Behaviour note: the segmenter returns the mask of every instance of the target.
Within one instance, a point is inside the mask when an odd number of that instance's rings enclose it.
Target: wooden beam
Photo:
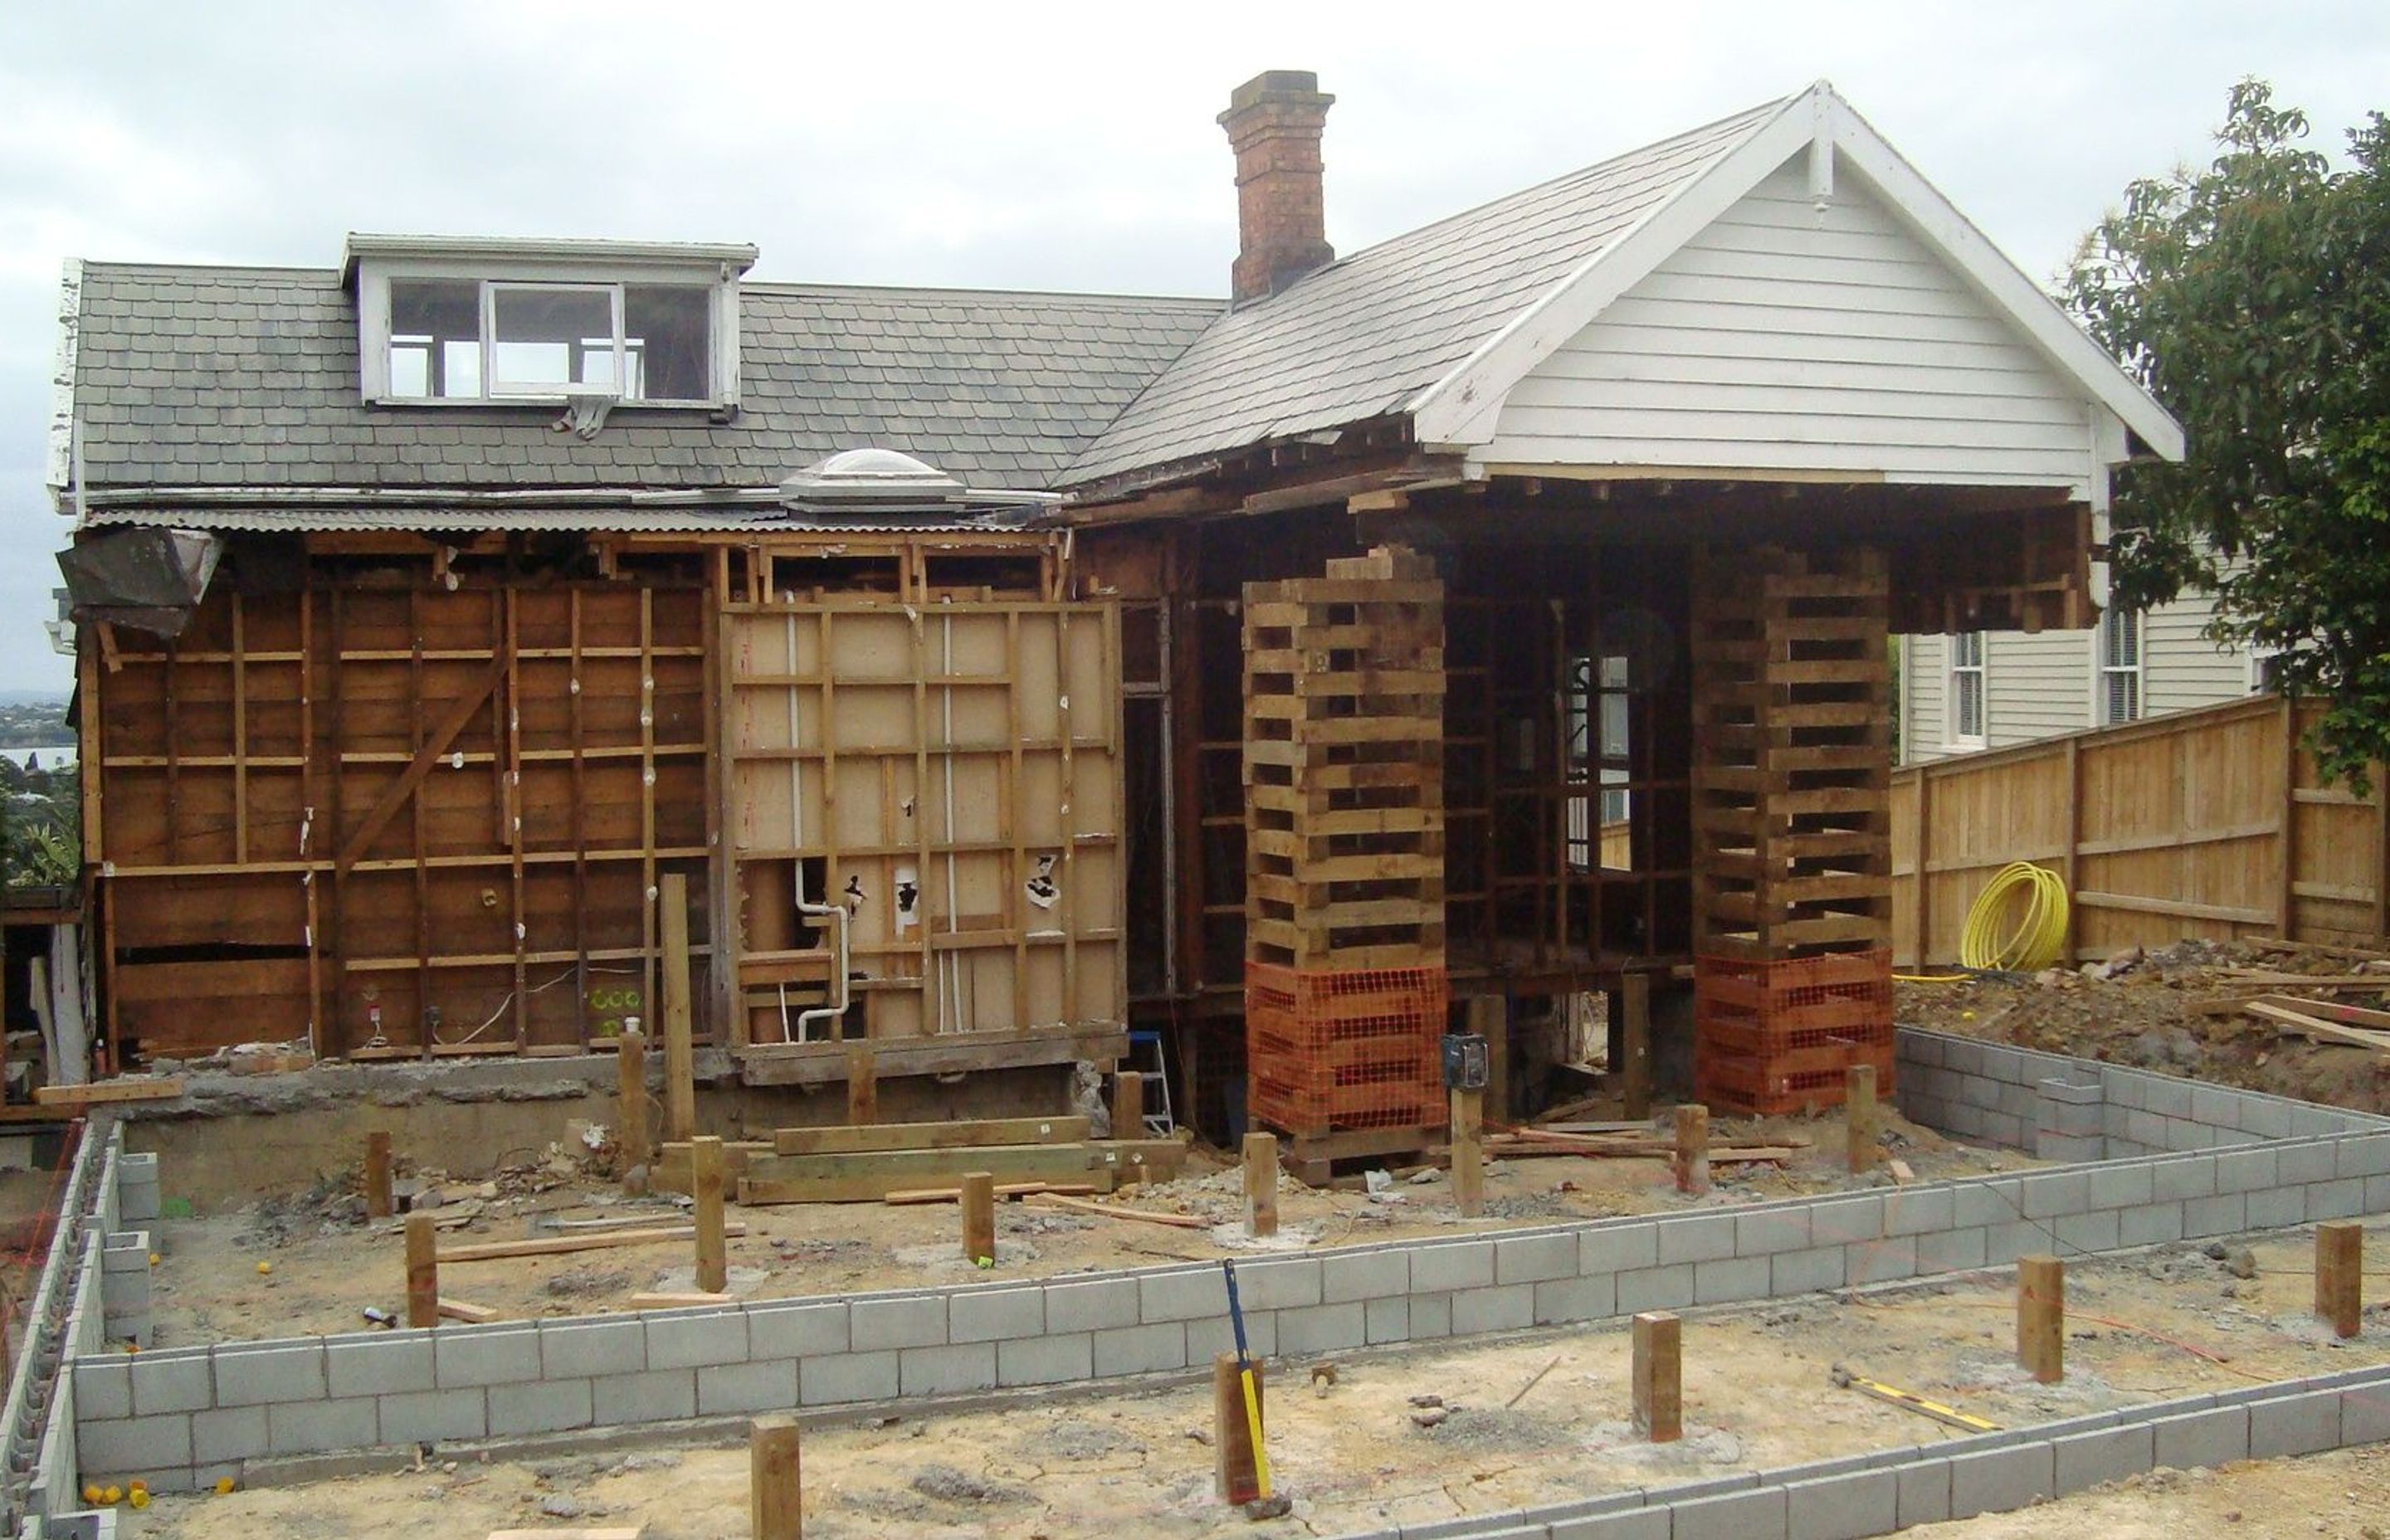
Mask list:
[[[1484,1092],[1477,1090],[1454,1089],[1449,1093],[1451,1178],[1457,1210],[1465,1218],[1478,1217],[1484,1211],[1484,1165],[1483,1134]]]
[[[36,1088],[33,1101],[41,1106],[74,1106],[180,1098],[185,1094],[186,1083],[182,1077],[140,1077],[136,1076],[95,1082],[78,1085],[47,1085]]]
[[[1648,1312],[1636,1315],[1631,1323],[1631,1387],[1633,1421],[1638,1431],[1651,1443],[1676,1442],[1682,1437],[1681,1323],[1678,1316],[1669,1312]]]
[[[724,1213],[724,1142],[717,1136],[700,1136],[691,1138],[691,1161],[695,1226],[695,1274],[698,1290],[718,1294],[726,1290],[726,1255]]]
[[[368,1131],[363,1180],[366,1214],[370,1220],[392,1216],[394,1208],[392,1177],[392,1140],[388,1130]]]
[[[962,1251],[966,1260],[976,1266],[993,1266],[996,1259],[995,1220],[995,1181],[992,1173],[972,1172],[962,1174],[959,1187],[959,1206],[962,1232]]]
[[[665,1139],[687,1139],[693,1135],[695,1119],[694,1051],[689,992],[690,984],[686,875],[675,871],[662,875],[659,884],[662,945],[664,950]]]
[[[800,1430],[793,1417],[777,1416],[757,1418],[751,1426],[751,1534],[754,1540],[802,1540],[803,1523]]]
[[[445,1249],[438,1253],[438,1261],[443,1264],[566,1253],[590,1250],[689,1241],[697,1235],[694,1226],[673,1226],[651,1228],[471,1244]],[[725,1237],[744,1236],[747,1227],[743,1223],[730,1222],[724,1226]]]
[[[878,1120],[878,1073],[875,1052],[867,1045],[854,1045],[846,1049],[848,1120],[850,1124],[860,1127],[875,1123]]]
[[[2345,1340],[2358,1336],[2361,1326],[2363,1226],[2355,1220],[2319,1224],[2316,1234],[2315,1314],[2331,1326],[2337,1337]]]
[[[1117,1072],[1114,1077],[1110,1112],[1112,1136],[1116,1138],[1138,1138],[1143,1136],[1144,1081],[1142,1072],[1130,1071]]]
[[[399,778],[383,793],[340,852],[335,864],[336,873],[345,875],[409,798],[458,735],[492,697],[506,674],[506,659],[495,659],[433,726]]]
[[[915,1039],[887,1039],[874,1045],[880,1078],[970,1073],[980,1070],[1015,1068],[1075,1061],[1108,1062],[1125,1057],[1127,1043],[1125,1031],[1115,1027],[1058,1033],[973,1032]],[[842,1045],[818,1043],[800,1045],[761,1045],[739,1054],[741,1081],[752,1086],[829,1084],[842,1081],[846,1069]]]
[[[774,1150],[781,1156],[796,1156],[889,1151],[967,1149],[975,1147],[1082,1143],[1091,1136],[1091,1119],[1076,1115],[925,1123],[886,1123],[862,1127],[781,1128],[774,1136]]]
[[[1707,1193],[1711,1187],[1707,1107],[1688,1103],[1676,1108],[1674,1117],[1673,1176],[1677,1190],[1697,1196]]]
[[[434,1213],[428,1210],[407,1214],[405,1231],[407,1311],[408,1327],[419,1328],[436,1327],[439,1318],[437,1228]]]
[[[1245,1136],[1242,1148],[1243,1187],[1246,1233],[1252,1238],[1263,1238],[1277,1235],[1279,1226],[1277,1183],[1279,1168],[1277,1137],[1266,1132],[1251,1132]]]
[[[617,1141],[622,1168],[622,1177],[626,1190],[651,1181],[648,1117],[648,1098],[646,1091],[646,1040],[643,1033],[635,1030],[623,1032],[617,1041]]]
[[[2019,1362],[2039,1383],[2057,1383],[2063,1380],[2063,1264],[2052,1255],[2022,1256],[2017,1263],[2017,1351]]]

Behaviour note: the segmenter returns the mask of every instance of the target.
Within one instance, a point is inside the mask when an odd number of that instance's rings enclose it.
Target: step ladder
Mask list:
[[[1163,1138],[1175,1136],[1176,1128],[1170,1096],[1168,1076],[1160,1031],[1137,1030],[1129,1033],[1129,1069],[1141,1074],[1143,1136]],[[1115,1129],[1114,1138],[1128,1136]]]

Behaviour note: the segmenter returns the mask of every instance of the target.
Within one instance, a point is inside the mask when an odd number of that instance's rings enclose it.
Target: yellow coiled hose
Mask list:
[[[1962,936],[1960,961],[1966,969],[2037,972],[2054,964],[2062,953],[2068,929],[2069,901],[2064,882],[2054,871],[2027,862],[2012,862],[1995,875],[1971,906]],[[2010,911],[2016,910],[2013,925],[2001,932]],[[2012,902],[2021,890],[2023,905]]]

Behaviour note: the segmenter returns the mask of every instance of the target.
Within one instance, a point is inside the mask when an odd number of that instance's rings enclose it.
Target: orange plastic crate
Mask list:
[[[1249,1119],[1301,1137],[1351,1130],[1398,1127],[1442,1127],[1448,1120],[1442,1084],[1440,1041],[1447,1017],[1448,978],[1444,969],[1303,970],[1249,962],[1246,995]]]

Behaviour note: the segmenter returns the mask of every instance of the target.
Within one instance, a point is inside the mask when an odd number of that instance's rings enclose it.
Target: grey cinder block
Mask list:
[[[1853,1286],[1903,1279],[1915,1276],[1917,1270],[1917,1240],[1915,1237],[1901,1238],[1851,1245],[1844,1248],[1846,1279]]]
[[[605,1426],[685,1419],[695,1416],[695,1370],[676,1369],[599,1377],[591,1381],[594,1425]]]
[[[2307,1223],[2305,1187],[2283,1187],[2247,1193],[2245,1197],[2246,1222],[2249,1228],[2255,1229],[2294,1226]]]
[[[1534,1288],[1530,1283],[1458,1290],[1452,1295],[1452,1328],[1455,1336],[1522,1328],[1534,1323]],[[1285,1332],[1288,1322],[1281,1321],[1280,1351],[1291,1353]]]
[[[1881,1239],[1884,1234],[1884,1199],[1880,1195],[1869,1194],[1824,1199],[1812,1203],[1809,1210],[1812,1245],[1821,1247]]]
[[[1670,1504],[1673,1540],[1781,1540],[1787,1532],[1787,1495],[1781,1487],[1763,1488]]]
[[[1362,1300],[1368,1344],[1374,1345],[1407,1341],[1410,1334],[1410,1301],[1400,1296]],[[1593,1280],[1564,1280],[1560,1284],[1536,1285],[1538,1302],[1542,1299],[1542,1290],[1548,1288],[1577,1286]],[[1547,1319],[1539,1313],[1536,1324],[1548,1324]]]
[[[1548,1530],[1552,1540],[1671,1540],[1671,1513],[1666,1508],[1639,1509],[1578,1517],[1554,1521]]]
[[[1744,1257],[1766,1256],[1779,1252],[1806,1249],[1810,1244],[1809,1216],[1805,1206],[1781,1206],[1734,1215],[1734,1254]]]
[[[2211,1198],[2189,1200],[2183,1203],[2185,1238],[2237,1234],[2247,1227],[2245,1196],[2240,1193],[2230,1193]]]
[[[1534,1285],[1535,1323],[1540,1325],[1595,1320],[1615,1314],[1615,1280],[1612,1276],[1602,1275],[1550,1280]]]
[[[1234,1351],[1236,1346],[1230,1318],[1224,1313],[1218,1316],[1188,1321],[1184,1326],[1189,1363],[1204,1364],[1220,1353]],[[1278,1333],[1279,1312],[1247,1312],[1246,1324],[1247,1343],[1252,1354],[1264,1357],[1275,1355],[1279,1351]],[[1419,1301],[1414,1299],[1414,1322],[1418,1320]],[[1433,1296],[1440,1301],[1448,1301],[1449,1296]]]
[[[2120,1244],[2120,1215],[2117,1210],[2101,1209],[2059,1216],[2049,1223],[2061,1251],[2099,1251],[2115,1250]]]
[[[370,1396],[338,1400],[321,1400],[310,1404],[278,1403],[267,1406],[270,1453],[280,1456],[373,1447],[379,1443],[378,1402]]]
[[[187,1413],[120,1419],[83,1421],[75,1429],[77,1464],[85,1475],[99,1477],[119,1476],[139,1470],[191,1464],[191,1418]]]
[[[1494,1249],[1492,1240],[1433,1243],[1410,1252],[1411,1289],[1414,1292],[1448,1291],[1490,1286],[1494,1283]]]
[[[852,1349],[856,1352],[911,1348],[941,1344],[946,1341],[946,1300],[938,1294],[855,1298],[848,1303]],[[1142,1280],[1149,1285],[1168,1281],[1166,1276]],[[1216,1293],[1221,1288],[1215,1274],[1209,1280]]]
[[[192,1415],[192,1453],[195,1463],[214,1464],[243,1460],[266,1454],[270,1448],[267,1410],[263,1406],[248,1406],[199,1412]]]
[[[97,1420],[128,1418],[134,1415],[130,1357],[109,1354],[77,1359],[73,1364],[72,1380],[75,1412],[78,1418]]]
[[[800,1392],[802,1404],[807,1406],[893,1399],[899,1392],[898,1354],[893,1350],[864,1353],[832,1354],[804,1359],[800,1365]]]
[[[532,1381],[541,1378],[541,1344],[536,1324],[524,1322],[455,1328],[440,1328],[433,1331],[435,1382],[440,1389]]]
[[[2183,1469],[2211,1467],[2250,1457],[2250,1425],[2247,1406],[2237,1405],[2159,1418],[2152,1423],[2155,1465]]]
[[[2306,1187],[2305,1206],[2307,1221],[2312,1222],[2353,1217],[2366,1213],[2364,1181],[2356,1177],[2312,1183]]]
[[[321,1339],[281,1343],[223,1345],[214,1350],[217,1405],[234,1405],[323,1400],[327,1394],[326,1358]],[[136,1378],[136,1405],[140,1384]]]
[[[2228,1149],[2216,1155],[2217,1189],[2218,1194],[2260,1191],[2274,1187],[2278,1181],[2278,1158],[2275,1149],[2263,1147]]]
[[[539,1322],[538,1330],[543,1378],[553,1380],[639,1372],[648,1367],[645,1325],[638,1317],[620,1315],[598,1318],[560,1318]]]
[[[595,1417],[593,1381],[584,1377],[494,1386],[486,1390],[488,1434],[495,1437],[559,1431],[590,1426]]]
[[[1698,1263],[1694,1267],[1694,1303],[1703,1304],[1763,1298],[1770,1293],[1772,1271],[1769,1256],[1728,1257]]]
[[[2150,1424],[2140,1423],[2053,1439],[2056,1493],[2062,1495],[2149,1471],[2154,1465],[2154,1437]]]
[[[1845,1247],[1827,1246],[1807,1251],[1779,1253],[1770,1258],[1770,1293],[1780,1296],[1843,1287],[1846,1280]],[[1621,1313],[1632,1313],[1622,1303]]]
[[[2088,1207],[2088,1174],[2079,1171],[2050,1171],[2026,1176],[2021,1184],[2020,1209],[2024,1218],[2046,1220],[2059,1215],[2079,1213]]]
[[[1929,1275],[1982,1267],[1986,1264],[1985,1232],[1981,1226],[1916,1236],[1918,1273]]]
[[[1417,1341],[1451,1337],[1451,1296],[1447,1294],[1414,1295],[1409,1299],[1411,1339]]]
[[[1093,1373],[1102,1377],[1174,1370],[1188,1367],[1185,1328],[1176,1322],[1098,1330],[1093,1333]],[[814,1366],[809,1362],[806,1367],[809,1376]]]
[[[1217,1267],[1143,1276],[1139,1279],[1141,1318],[1146,1324],[1226,1315],[1227,1310],[1224,1279]],[[865,1343],[858,1317],[856,1346],[877,1345]]]
[[[1409,1290],[1409,1260],[1407,1252],[1395,1247],[1352,1251],[1331,1252],[1321,1256],[1322,1303],[1332,1303],[1404,1295]]]
[[[335,1398],[422,1392],[434,1388],[432,1330],[412,1329],[368,1335],[347,1335],[328,1339],[325,1344],[328,1393]]]
[[[799,1374],[797,1362],[786,1358],[702,1367],[696,1372],[697,1409],[699,1416],[788,1412],[799,1405]]]
[[[186,1412],[210,1407],[215,1404],[212,1354],[206,1349],[168,1353],[145,1353],[131,1358],[129,1370],[135,1415],[145,1418],[170,1412]]]
[[[2054,1489],[2054,1457],[2050,1444],[2037,1442],[1955,1456],[1950,1458],[1951,1519],[1964,1519],[1982,1513],[2013,1510],[2051,1496]]]
[[[1367,1340],[1367,1313],[1363,1302],[1347,1303],[1286,1310],[1278,1313],[1276,1351],[1288,1356],[1330,1352],[1363,1345]]]
[[[1891,1470],[1872,1470],[1785,1484],[1788,1540],[1856,1540],[1893,1533],[1897,1526],[1897,1479]]]
[[[1318,1260],[1311,1257],[1284,1257],[1248,1262],[1237,1266],[1240,1307],[1249,1311],[1267,1310],[1316,1305],[1321,1303],[1321,1271]]]
[[[1620,1273],[1651,1267],[1657,1264],[1657,1227],[1652,1222],[1644,1221],[1598,1225],[1579,1233],[1579,1273],[1587,1276]]]
[[[2284,1145],[2276,1150],[2277,1186],[2303,1185],[2332,1179],[2336,1174],[2336,1152],[2332,1143],[2319,1141]]]
[[[2152,1203],[2119,1212],[2119,1243],[2127,1247],[2147,1245],[2181,1239],[2184,1234],[2183,1205],[2178,1202]]]
[[[2341,1392],[2326,1390],[2253,1403],[2247,1408],[2250,1420],[2250,1458],[2262,1459],[2310,1454],[2339,1446]]]
[[[380,1436],[386,1444],[395,1444],[484,1438],[491,1434],[486,1409],[486,1392],[480,1388],[391,1394],[380,1398]],[[210,1457],[200,1452],[199,1457],[204,1464]]]
[[[1046,1331],[1046,1290],[1036,1286],[995,1290],[974,1290],[957,1293],[948,1300],[949,1340],[957,1343],[1037,1337]]]
[[[1564,1231],[1495,1238],[1496,1282],[1501,1286],[1575,1277],[1578,1272],[1579,1239],[1574,1234]]]
[[[1092,1333],[1071,1333],[1029,1340],[1009,1340],[996,1343],[998,1384],[1007,1387],[1056,1383],[1088,1379],[1092,1374]]]
[[[2377,1381],[2344,1389],[2341,1392],[2341,1438],[2344,1444],[2376,1443],[2390,1438],[2390,1381]]]
[[[993,1388],[996,1382],[995,1346],[991,1342],[905,1349],[899,1354],[900,1393],[906,1396],[950,1394]]]
[[[848,1306],[844,1301],[782,1301],[754,1303],[746,1308],[751,1352],[756,1358],[799,1358],[847,1353],[851,1347]],[[1135,1320],[1135,1279],[1108,1280],[1125,1287],[1130,1303],[1130,1319]]]
[[[1955,1191],[1947,1186],[1937,1186],[1897,1189],[1884,1195],[1884,1233],[1888,1236],[1921,1235],[1948,1230],[1955,1223]]]
[[[1137,1280],[1127,1277],[1100,1277],[1085,1279],[1057,1279],[1044,1285],[1047,1318],[1060,1327],[1086,1331],[1130,1327],[1139,1324]],[[842,1351],[845,1345],[842,1340],[837,1348],[826,1351]],[[756,1328],[751,1315],[751,1336]]]
[[[1656,1226],[1659,1264],[1697,1262],[1732,1256],[1736,1251],[1737,1216],[1727,1213],[1700,1213],[1662,1219]]]
[[[1615,1280],[1619,1313],[1631,1314],[1658,1309],[1680,1309],[1692,1303],[1693,1270],[1690,1264],[1642,1269],[1618,1275]]]

